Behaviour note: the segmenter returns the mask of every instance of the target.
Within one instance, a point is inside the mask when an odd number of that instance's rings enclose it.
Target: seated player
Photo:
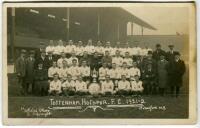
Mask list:
[[[66,79],[68,72],[69,74],[69,70],[68,65],[66,60],[63,60],[62,63],[63,63],[62,66],[63,64],[62,68],[59,69],[59,77],[61,80],[62,81],[66,80],[65,77]]]
[[[62,91],[65,97],[66,96],[71,96],[75,94],[75,82],[76,81],[72,80],[72,78],[71,74],[67,74],[67,80],[62,83]]]
[[[66,57],[66,54],[63,52],[61,52],[61,59],[60,57],[57,61],[57,66],[60,68],[62,68],[63,64],[63,60],[69,61],[68,60]]]
[[[112,67],[108,72],[109,75],[114,84],[117,85],[118,81],[120,78],[120,70],[121,69],[117,68],[116,63],[112,63]]]
[[[118,50],[116,50],[115,55],[112,59],[112,63],[116,63],[117,68],[118,67],[121,67],[123,62],[123,59],[120,55],[120,51]]]
[[[81,74],[83,78],[83,82],[84,81],[88,83],[90,79],[90,68],[91,67],[87,66],[87,63],[84,59],[84,61],[82,61],[81,67],[79,67],[80,74]]]
[[[69,69],[69,73],[72,75],[72,79],[75,80],[76,80],[78,75],[80,75],[80,71],[79,68],[77,64],[77,59],[73,59],[72,61],[72,65]]]
[[[53,61],[53,65],[48,69],[48,76],[49,80],[53,80],[53,76],[55,73],[59,73],[59,68],[57,66],[57,62],[55,61]]]
[[[109,69],[107,67],[107,63],[105,62],[103,63],[101,68],[99,68],[99,81],[101,82],[105,80],[105,77],[107,73],[108,75],[108,71]]]
[[[142,85],[142,81],[139,80],[139,76],[137,74],[136,76],[135,74],[134,79],[136,79],[130,82],[131,84],[131,94],[137,94],[135,95],[139,94],[143,94],[142,93],[144,89]]]
[[[88,94],[88,91],[86,82],[84,82],[81,75],[79,75],[77,80],[75,82],[76,94],[80,96],[82,96]]]
[[[132,65],[133,60],[131,56],[130,58],[130,53],[129,52],[125,52],[125,56],[123,60],[123,62],[126,62],[128,67],[131,67]]]
[[[65,52],[67,57],[70,57],[73,50],[74,52],[76,48],[76,47],[71,39],[70,41],[69,39],[68,43],[69,44],[65,46],[65,48],[64,52]]]
[[[49,95],[56,96],[58,96],[61,92],[62,83],[61,82],[59,79],[59,75],[56,73],[55,72],[53,80],[51,81],[49,87],[49,92],[48,90],[49,94]]]
[[[121,75],[122,81],[121,79],[118,83],[118,86],[116,90],[117,91],[116,94],[119,95],[124,95],[122,96],[126,95],[129,95],[130,93],[130,88],[131,90],[130,83],[130,82],[126,80],[126,76],[125,75]]]
[[[72,64],[72,62],[75,58],[77,62],[77,67],[79,64],[79,62],[77,56],[76,58],[76,54],[75,51],[72,51],[71,56],[68,60],[68,63],[71,67]]]
[[[128,68],[127,67],[127,63],[125,62],[123,62],[122,66],[119,70],[119,73],[122,75],[125,75],[128,80],[130,77],[130,73],[128,72],[130,72]],[[120,77],[121,80],[121,75]]]
[[[41,96],[46,96],[48,93],[48,77],[47,73],[48,74],[46,69],[43,68],[43,64],[42,63],[38,63],[38,67],[34,72],[34,91],[36,95]]]
[[[114,93],[114,85],[112,81],[111,79],[110,81],[110,76],[108,75],[106,75],[104,83],[103,81],[101,85],[101,90],[102,94],[106,96],[110,95]]]
[[[129,76],[133,76],[135,78],[134,76],[137,75],[138,75],[140,79],[141,74],[140,70],[137,66],[137,62],[134,61],[132,64],[132,68],[129,69]]]

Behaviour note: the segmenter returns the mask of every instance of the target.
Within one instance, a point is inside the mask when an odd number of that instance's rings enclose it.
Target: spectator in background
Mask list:
[[[25,83],[26,69],[26,62],[25,58],[26,50],[21,50],[20,56],[16,59],[15,65],[16,73],[18,78],[18,82],[20,86],[21,90],[21,94],[24,95],[26,94],[26,87]]]
[[[185,65],[184,61],[180,59],[180,53],[176,52],[174,55],[174,61],[170,61],[168,69],[169,84],[171,88],[171,93],[172,95],[177,97],[179,96],[179,92],[182,85],[182,78],[184,74],[186,69],[185,70]],[[174,92],[175,90],[175,94]]]
[[[161,49],[161,45],[160,44],[156,44],[156,49],[153,53],[153,59],[156,59],[154,60],[159,61],[160,60],[160,56],[163,55],[165,58],[166,54],[165,51]]]
[[[170,45],[168,46],[170,50],[166,53],[166,57],[168,57],[166,59],[171,62],[175,60],[175,56],[177,52],[178,53],[177,51],[174,51],[174,45]]]
[[[31,94],[32,92],[34,77],[34,70],[35,66],[34,68],[35,64],[35,57],[34,59],[35,54],[34,50],[31,50],[29,54],[29,56],[26,60],[26,77],[25,75],[26,81],[26,90],[25,88],[26,93]]]

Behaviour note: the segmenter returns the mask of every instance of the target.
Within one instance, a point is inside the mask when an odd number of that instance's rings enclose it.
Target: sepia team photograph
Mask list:
[[[3,93],[3,114],[4,124],[9,125],[42,125],[103,124],[194,124],[196,121],[196,101],[197,97],[196,92],[196,21],[195,2],[190,1],[167,3],[155,3],[145,2],[141,3],[133,2],[96,2],[48,2],[39,2],[24,2],[19,3],[3,2]]]

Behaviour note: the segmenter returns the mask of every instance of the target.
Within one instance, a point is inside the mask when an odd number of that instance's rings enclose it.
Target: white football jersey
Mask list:
[[[111,80],[108,82],[106,81],[102,82],[101,87],[101,89],[102,93],[109,92],[113,93],[114,87],[114,85],[112,81]]]
[[[130,82],[126,80],[127,81],[122,81],[121,79],[118,83],[118,90],[130,90]]]
[[[133,81],[131,81],[131,90],[134,91],[143,91],[143,89],[144,89],[142,85],[142,81],[137,81],[139,82]]]
[[[123,60],[123,58],[121,57],[113,57],[112,59],[112,63],[115,63],[117,66],[118,67],[122,66]]]
[[[59,68],[57,67],[50,67],[48,70],[48,76],[49,78],[53,78],[53,76],[55,73],[59,74]]]
[[[88,92],[86,91],[88,91],[86,82],[82,81],[80,81],[76,80],[75,85],[76,91]]]
[[[54,81],[54,80],[50,82],[49,90],[52,91],[57,91],[61,92],[61,85],[62,85],[60,80]]]

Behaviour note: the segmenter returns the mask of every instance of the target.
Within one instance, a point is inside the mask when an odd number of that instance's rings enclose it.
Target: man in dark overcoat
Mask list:
[[[156,59],[154,60],[159,61],[160,60],[160,56],[163,55],[164,55],[165,58],[166,56],[166,55],[165,51],[161,49],[161,45],[160,44],[156,44],[156,49],[153,53],[153,59]]]
[[[25,83],[26,69],[26,59],[25,61],[26,50],[21,50],[20,56],[18,57],[15,63],[15,68],[18,79],[18,82],[20,86],[21,90],[21,94],[24,95],[26,91],[25,90]]]
[[[180,88],[182,85],[182,78],[185,72],[185,70],[186,70],[184,61],[180,59],[180,53],[176,52],[178,53],[175,53],[175,56],[174,61],[170,62],[169,65],[168,70],[169,84],[171,89],[171,93],[173,97],[174,96],[178,97],[179,95]],[[175,90],[175,94],[174,92]]]

